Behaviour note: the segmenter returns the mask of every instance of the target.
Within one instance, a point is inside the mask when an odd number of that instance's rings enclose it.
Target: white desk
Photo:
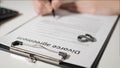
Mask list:
[[[23,15],[21,15],[16,18],[4,23],[5,24],[0,25],[0,36],[3,36],[4,35],[13,29],[22,24],[33,17],[36,16],[36,13],[35,13],[33,8],[32,5],[31,1],[14,1],[16,0],[11,1],[9,0],[7,1],[3,0],[5,1],[0,4],[0,5],[13,9],[17,10]],[[109,43],[104,53],[98,66],[98,68],[119,68],[120,66],[120,42],[119,44],[120,38],[120,19],[119,22],[117,25]],[[42,62],[38,62],[34,64],[29,62],[28,62],[27,58],[26,58],[19,56],[8,53],[0,50],[0,67],[3,68],[59,68],[59,67],[52,65]]]

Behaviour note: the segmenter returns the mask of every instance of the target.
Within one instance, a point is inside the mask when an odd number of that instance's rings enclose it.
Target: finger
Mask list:
[[[45,2],[44,0],[44,5],[46,9],[46,11],[47,9],[49,13],[50,12],[52,11],[52,7],[50,2],[48,1],[50,0],[46,0]]]
[[[35,7],[36,12],[41,15],[45,15],[51,12],[52,10],[52,8],[48,0],[33,0],[33,3]]]
[[[67,10],[71,12],[78,13],[77,7],[74,2],[70,2],[72,3],[65,3],[60,6],[60,10],[61,9]]]
[[[33,0],[33,4],[37,13],[40,14],[41,14],[41,8],[42,10],[44,6],[43,5],[39,0]]]
[[[96,12],[96,8],[97,8],[96,6],[98,6],[96,5],[96,2],[99,2],[95,0],[91,1],[90,0],[77,0],[75,1],[75,4],[77,7],[78,12],[80,12],[80,13],[89,13],[89,14],[93,14],[94,12]],[[99,1],[100,2],[100,1]]]
[[[59,0],[52,0],[52,8],[56,10],[61,6],[61,1]]]

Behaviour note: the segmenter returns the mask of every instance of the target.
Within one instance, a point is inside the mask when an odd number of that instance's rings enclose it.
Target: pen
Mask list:
[[[56,10],[52,9],[52,14],[55,18],[56,13],[55,15],[55,11]],[[50,1],[51,4],[52,2],[52,0],[48,0]]]

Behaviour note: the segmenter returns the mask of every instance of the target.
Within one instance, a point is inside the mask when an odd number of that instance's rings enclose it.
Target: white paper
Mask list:
[[[75,14],[60,10],[58,11],[57,12],[57,16],[55,19],[53,16],[49,16],[41,17],[39,16],[35,19],[29,22],[18,29],[9,34],[5,36],[0,38],[0,43],[10,46],[12,41],[18,40],[31,45],[39,45],[39,44],[51,50],[57,51],[58,52],[60,51],[68,53],[70,56],[69,58],[64,61],[65,62],[81,66],[89,68],[92,65],[102,46],[109,33],[117,18],[117,16],[96,16],[84,14]],[[41,48],[36,48],[25,46],[17,46],[19,47],[28,50],[38,53],[46,55],[59,59],[61,58],[58,54],[51,52]],[[89,42],[85,43],[78,41],[77,37],[80,35],[86,35],[84,34],[89,34],[96,38],[98,40],[95,42]]]

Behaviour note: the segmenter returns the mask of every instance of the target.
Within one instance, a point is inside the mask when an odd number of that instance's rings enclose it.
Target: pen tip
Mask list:
[[[55,11],[56,10],[52,10],[52,14],[54,18],[56,16]]]

